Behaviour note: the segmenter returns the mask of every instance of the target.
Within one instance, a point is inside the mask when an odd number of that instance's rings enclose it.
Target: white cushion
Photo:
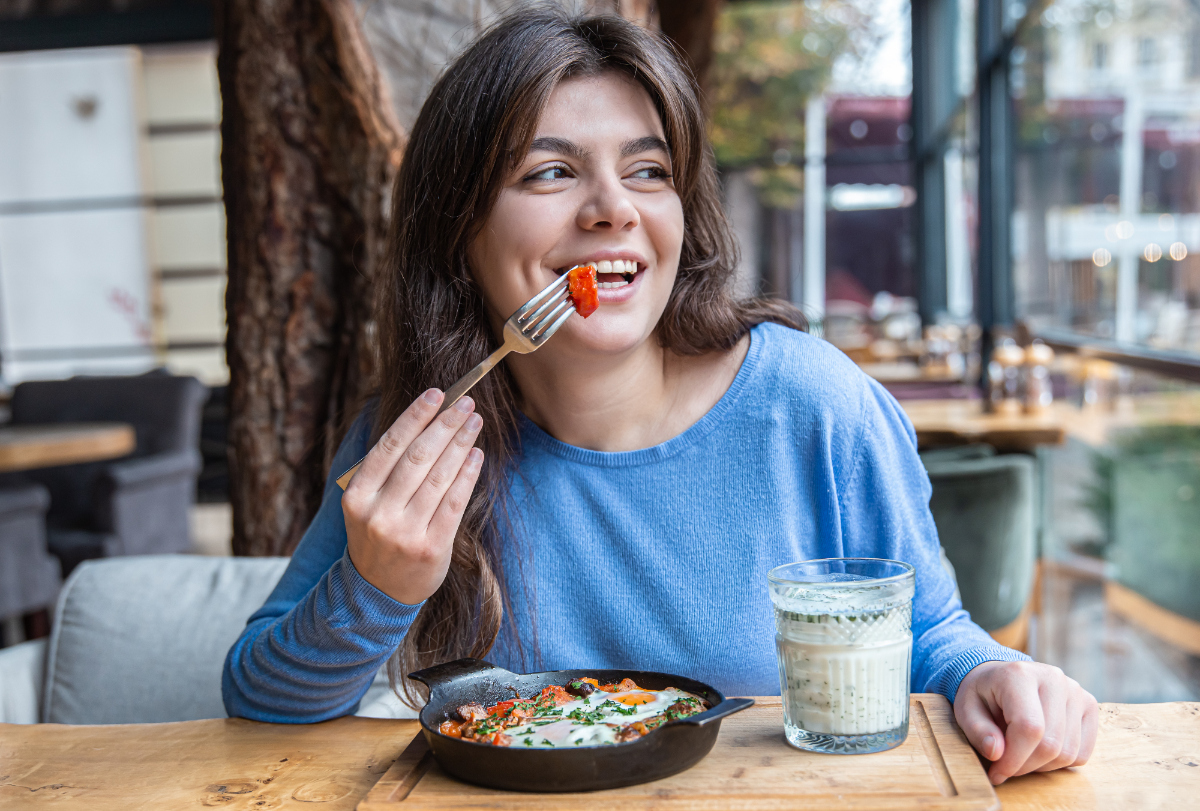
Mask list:
[[[287,558],[218,558],[182,555],[117,557],[87,562],[76,568],[60,594],[47,660],[42,720],[54,723],[87,724],[163,722],[226,717],[221,695],[221,674],[226,655],[252,613],[260,608],[287,566]]]
[[[39,716],[40,695],[42,687],[47,643],[45,638],[22,643],[0,650],[0,723],[25,724],[37,723]]]

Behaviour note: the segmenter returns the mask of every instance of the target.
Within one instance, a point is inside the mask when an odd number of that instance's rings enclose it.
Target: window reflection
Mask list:
[[[1195,256],[1200,229],[1200,12],[1187,0],[1061,0],[1033,9],[1018,32],[1012,63],[1017,139],[1013,253],[1018,311],[1034,329],[1064,328],[1087,335],[1156,348],[1200,352],[1200,264]]]

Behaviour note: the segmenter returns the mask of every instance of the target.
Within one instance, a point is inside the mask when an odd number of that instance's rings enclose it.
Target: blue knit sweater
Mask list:
[[[505,545],[504,567],[512,609],[489,661],[519,671],[576,668],[624,668],[671,672],[699,679],[735,696],[779,694],[772,610],[765,577],[771,567],[798,560],[834,557],[877,557],[910,562],[916,570],[913,628],[912,689],[953,696],[966,672],[984,661],[1028,658],[995,642],[962,611],[952,580],[940,563],[938,536],[928,508],[931,487],[917,454],[914,431],[897,402],[838,350],[821,340],[774,324],[755,327],[747,357],[728,391],[703,419],[661,446],[609,454],[562,444],[523,417],[520,426],[521,452],[509,509],[520,538]],[[229,715],[275,722],[313,722],[353,713],[379,667],[401,643],[421,606],[398,603],[365,581],[349,559],[339,490],[331,475],[322,504],[278,585],[227,654],[222,690]],[[363,414],[352,428],[332,463],[337,476],[368,451],[371,420]]]

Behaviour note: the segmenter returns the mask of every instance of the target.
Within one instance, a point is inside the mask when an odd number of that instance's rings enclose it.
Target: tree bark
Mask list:
[[[346,424],[372,386],[371,323],[372,283],[385,248],[387,203],[403,140],[375,65],[360,31],[351,0],[220,0],[217,5],[218,70],[223,106],[221,157],[228,239],[227,354],[230,376],[229,446],[235,554],[276,556],[293,550],[319,504],[328,465]]]
[[[679,46],[686,56],[695,77],[702,87],[706,87],[707,76],[712,60],[712,41],[717,17],[725,0],[658,0],[656,4],[659,24],[662,32]]]

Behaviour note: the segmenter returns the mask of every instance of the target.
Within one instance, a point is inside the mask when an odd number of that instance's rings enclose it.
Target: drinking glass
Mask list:
[[[883,751],[902,744],[908,733],[911,647],[911,613],[915,579],[913,566],[899,561],[863,558],[836,558],[793,563],[774,568],[767,574],[777,629],[776,639],[786,740],[797,748],[828,753],[855,754]]]

